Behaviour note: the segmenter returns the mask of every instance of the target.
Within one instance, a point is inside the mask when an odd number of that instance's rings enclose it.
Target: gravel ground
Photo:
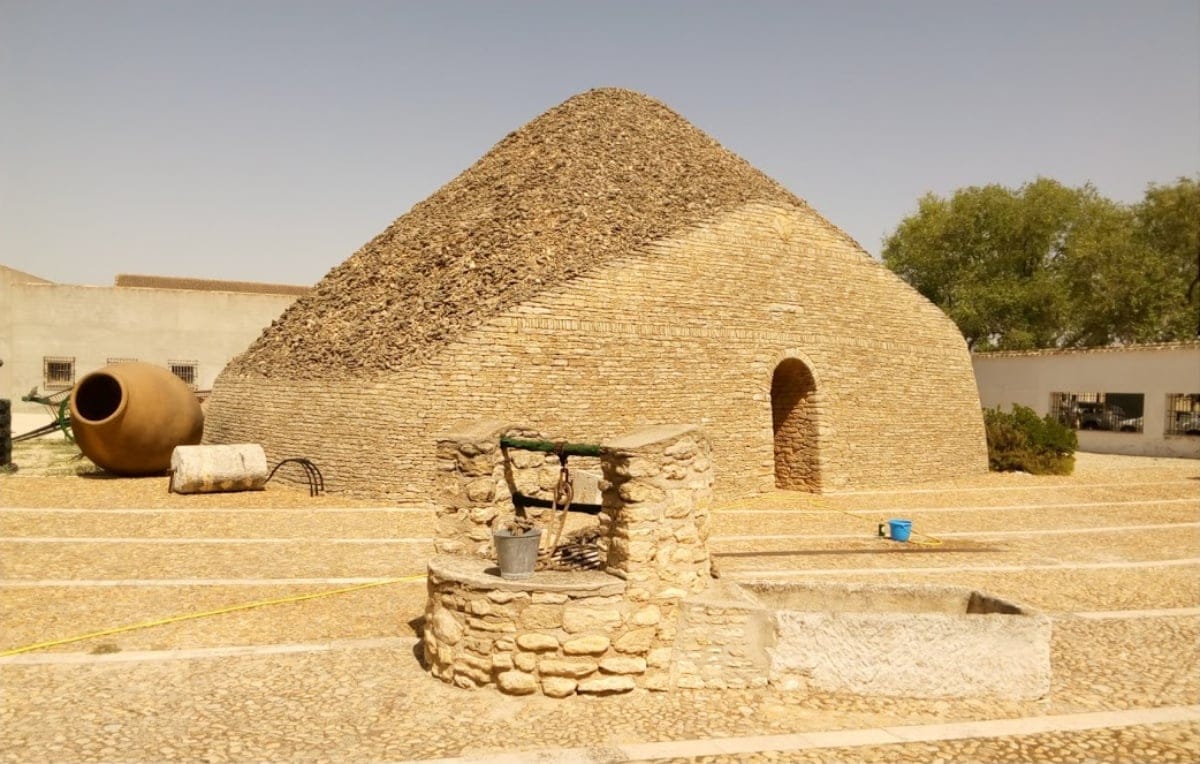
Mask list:
[[[1054,670],[1051,698],[1062,712],[1092,711],[1120,707],[1137,697],[1141,704],[1156,706],[1196,704],[1200,698],[1200,656],[1196,649],[1200,635],[1200,617],[1189,616],[1148,619],[1129,619],[1102,621],[1056,619],[1051,656]]]
[[[851,508],[847,511],[859,513],[853,516],[834,510],[733,510],[714,513],[712,531],[715,538],[744,536],[746,520],[753,520],[755,534],[772,535],[792,535],[849,534],[869,537],[875,534],[878,523],[897,516],[912,519],[914,530],[936,536],[949,533],[970,537],[991,533],[1079,530],[1080,536],[1086,531],[1156,524],[1200,522],[1200,508],[1194,498],[1150,499],[1133,504],[1080,505],[1074,502],[1067,502],[1070,506],[1049,506],[995,510],[983,509],[951,511],[946,508],[930,509],[899,508],[895,513]]]
[[[1013,762],[1017,764],[1032,762],[1053,762],[1057,764],[1095,764],[1100,761],[1118,764],[1148,764],[1152,762],[1195,762],[1195,754],[1200,745],[1200,730],[1195,725],[1165,724],[1081,732],[1069,732],[1011,737],[984,738],[956,741],[858,747],[851,749],[755,754],[747,756],[709,756],[647,760],[656,764],[749,764],[786,761],[795,764],[843,764],[849,760],[863,764],[891,764],[895,762],[918,762],[922,764],[953,764],[957,762]]]
[[[382,585],[318,599],[257,608],[220,617],[192,620],[93,640],[83,644],[64,644],[38,653],[67,653],[117,647],[122,651],[164,650],[328,641],[335,634],[337,639],[372,639],[392,637],[414,637],[425,606],[425,587],[422,581]],[[136,624],[187,613],[206,612],[239,605],[349,588],[342,586],[183,586],[140,587],[111,597],[112,591],[73,587],[22,589],[5,592],[0,603],[0,621],[6,623],[2,648],[34,643],[58,636],[89,633],[110,628],[115,624]]]
[[[1066,480],[997,475],[936,488],[825,497],[774,494],[739,506],[789,506],[793,513],[715,513],[717,535],[807,534],[798,540],[714,541],[714,550],[800,553],[718,558],[730,577],[761,566],[777,571],[841,570],[820,580],[881,581],[877,567],[896,568],[881,580],[971,585],[1049,611],[1054,619],[1052,693],[1037,702],[937,701],[755,691],[696,691],[560,701],[457,690],[433,679],[420,667],[413,649],[426,594],[421,582],[389,584],[302,602],[261,607],[57,646],[0,660],[0,762],[188,762],[394,761],[584,746],[599,754],[620,744],[828,731],[1183,706],[1200,703],[1200,617],[1190,612],[1119,614],[1098,621],[1073,612],[1200,607],[1200,563],[1157,565],[1156,560],[1197,557],[1194,528],[991,538],[956,537],[934,551],[915,551],[880,539],[824,539],[811,537],[857,531],[859,521],[821,507],[901,506],[952,509],[913,517],[944,529],[994,531],[1001,513],[1014,530],[1086,530],[1092,526],[1195,522],[1196,507],[1154,504],[1165,499],[1200,498],[1200,463],[1081,456],[1079,474]],[[163,617],[340,588],[334,584],[255,581],[266,578],[365,577],[413,572],[429,554],[424,543],[376,544],[376,540],[428,534],[426,510],[367,506],[335,497],[316,500],[290,488],[198,498],[166,495],[159,481],[30,476],[0,478],[1,648]],[[848,748],[774,751],[662,761],[1057,761],[1200,761],[1200,729],[1192,722]],[[968,508],[1079,502],[1081,497],[1120,504],[1094,509],[1048,508],[987,513]],[[86,586],[43,579],[123,579],[142,582]],[[222,580],[209,586],[170,582],[191,576]],[[1071,568],[1093,562],[1137,567]],[[259,653],[227,654],[240,646]],[[1021,570],[1032,559],[1045,567]]]
[[[123,538],[129,529],[121,520],[136,518],[138,539],[222,538],[319,539],[336,538],[366,540],[373,539],[428,538],[433,510],[409,510],[386,508],[336,508],[323,503],[303,508],[245,509],[205,508],[192,506],[161,511],[134,508],[131,512],[109,509],[77,509],[58,512],[11,512],[0,515],[0,537],[56,537]],[[311,502],[305,494],[297,498],[307,505]],[[287,494],[287,490],[273,491],[274,496]]]
[[[189,578],[295,578],[390,577],[422,573],[432,550],[424,544],[397,544],[375,545],[294,542],[287,544],[131,544],[117,545],[0,543],[0,558],[6,560],[2,571],[9,580]]]

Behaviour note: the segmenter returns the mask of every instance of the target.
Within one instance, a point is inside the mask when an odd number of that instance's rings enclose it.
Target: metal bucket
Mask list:
[[[532,577],[536,565],[542,529],[536,528],[521,535],[514,535],[506,529],[495,529],[493,535],[501,577],[507,580],[520,580]]]

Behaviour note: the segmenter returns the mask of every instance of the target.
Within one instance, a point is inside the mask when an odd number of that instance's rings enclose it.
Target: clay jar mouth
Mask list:
[[[107,373],[98,372],[88,376],[81,381],[74,392],[74,414],[83,420],[93,424],[99,424],[114,417],[122,411],[126,402],[125,390],[119,380]]]

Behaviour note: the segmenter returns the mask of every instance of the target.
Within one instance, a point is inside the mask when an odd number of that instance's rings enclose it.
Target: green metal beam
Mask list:
[[[599,457],[603,451],[602,446],[598,444],[589,444],[569,443],[558,441],[520,439],[503,436],[499,439],[501,447],[552,453],[558,453],[560,445],[563,453],[569,456],[586,456]]]

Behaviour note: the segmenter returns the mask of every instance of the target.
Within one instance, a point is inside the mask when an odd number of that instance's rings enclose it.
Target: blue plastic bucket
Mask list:
[[[888,521],[890,536],[893,540],[901,542],[906,542],[910,539],[911,528],[912,524],[910,520],[898,519],[892,519]]]

